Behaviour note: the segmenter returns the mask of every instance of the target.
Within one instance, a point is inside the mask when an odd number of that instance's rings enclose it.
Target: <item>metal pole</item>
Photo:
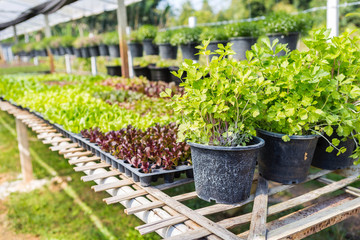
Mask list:
[[[40,65],[39,64],[38,58],[36,55],[33,59],[35,67],[36,66]]]
[[[72,70],[71,66],[71,62],[70,55],[68,54],[66,54],[65,57],[66,73],[71,74]]]
[[[327,25],[326,25],[328,29],[331,29],[330,37],[338,36],[339,34],[339,0],[327,0]]]
[[[29,183],[32,179],[33,181],[33,173],[32,164],[30,156],[29,145],[27,132],[27,128],[23,122],[19,119],[16,119],[16,125],[18,144],[19,151],[20,155],[21,167],[24,183]]]
[[[44,15],[45,29],[45,36],[48,37],[46,38],[51,37],[51,29],[49,23],[49,19],[47,14]],[[55,72],[55,67],[54,58],[48,46],[47,49],[50,65],[50,72],[53,73]]]
[[[118,24],[119,43],[120,45],[120,52],[122,67],[122,76],[128,78],[129,78],[129,71],[128,52],[128,48],[126,40],[126,32],[127,20],[126,9],[125,5],[124,0],[118,0],[117,16]]]
[[[97,75],[97,70],[96,57],[92,56],[91,59],[91,71],[93,76]]]
[[[51,27],[50,29],[48,14],[46,14],[44,15],[45,29],[45,36],[47,37],[51,37]]]
[[[16,25],[13,25],[13,29],[14,39],[15,43],[18,43],[18,38],[17,34]]]

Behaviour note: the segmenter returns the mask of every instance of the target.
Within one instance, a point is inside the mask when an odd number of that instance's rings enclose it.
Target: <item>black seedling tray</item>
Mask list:
[[[149,186],[152,182],[156,182],[158,179],[163,177],[165,182],[169,183],[173,182],[175,178],[180,178],[182,173],[185,173],[188,178],[193,178],[193,167],[191,166],[181,165],[171,170],[165,170],[161,168],[157,169],[152,169],[152,173],[142,173],[140,168],[134,168],[131,164],[124,160],[118,159],[114,156],[109,153],[104,151],[96,144],[91,142],[87,139],[83,138],[81,134],[73,134],[73,136],[76,140],[75,141],[82,147],[88,150],[93,152],[97,156],[101,158],[101,159],[120,171],[120,172],[125,173],[128,177],[132,177],[135,182],[139,182],[143,186]]]
[[[160,178],[164,178],[165,183],[169,183],[173,182],[175,178],[180,178],[183,173],[189,178],[193,178],[193,166],[181,165],[171,170],[165,170],[161,168],[157,169],[152,169],[152,173],[142,173],[140,168],[134,168],[131,164],[124,160],[118,159],[114,156],[109,153],[104,151],[96,144],[91,142],[80,134],[76,134],[66,130],[59,124],[53,123],[44,118],[42,114],[35,111],[31,111],[30,109],[22,107],[11,101],[7,101],[15,106],[21,109],[26,110],[31,113],[40,118],[53,127],[60,133],[64,136],[79,144],[83,148],[91,152],[121,172],[126,174],[128,177],[132,177],[135,182],[139,182],[143,186],[149,186],[152,182],[156,182]]]

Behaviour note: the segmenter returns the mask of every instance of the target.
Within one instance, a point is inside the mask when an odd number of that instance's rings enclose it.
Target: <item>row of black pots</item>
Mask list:
[[[227,147],[211,146],[193,143],[190,142],[196,192],[200,198],[207,201],[214,200],[218,203],[231,204],[243,201],[249,197],[255,168],[257,161],[259,166],[259,174],[266,179],[284,184],[297,184],[305,181],[311,165],[319,168],[331,170],[346,168],[353,164],[353,160],[350,156],[356,144],[353,139],[340,143],[339,148],[344,147],[348,148],[346,152],[338,156],[336,151],[329,153],[325,151],[328,146],[327,140],[317,135],[295,136],[291,136],[289,142],[284,142],[282,139],[283,134],[274,133],[262,130],[257,130],[257,137],[254,137],[251,144],[247,146],[235,147]],[[335,132],[331,138],[338,138]]]
[[[170,72],[174,71],[178,71],[179,67],[174,66],[166,67],[157,67],[153,64],[151,64],[145,67],[137,66],[133,66],[135,76],[139,77],[142,76],[146,77],[149,81],[154,81],[175,82],[177,85],[181,83],[181,79],[175,76]],[[186,77],[186,73],[184,73],[182,77],[182,78]]]

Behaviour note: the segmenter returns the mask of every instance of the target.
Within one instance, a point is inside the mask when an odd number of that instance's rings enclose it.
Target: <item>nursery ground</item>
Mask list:
[[[143,223],[135,217],[124,214],[122,205],[118,204],[108,206],[101,201],[108,195],[93,192],[90,187],[93,183],[85,183],[79,180],[83,173],[75,173],[72,168],[63,157],[49,150],[47,146],[38,141],[33,132],[28,130],[32,159],[40,159],[40,161],[33,160],[34,177],[38,179],[47,178],[52,180],[46,187],[29,193],[14,193],[4,200],[0,201],[0,239],[102,239],[111,239],[113,235],[118,239],[159,239],[159,235],[151,234],[141,237],[134,227]],[[15,132],[15,122],[13,117],[0,111],[0,184],[5,181],[15,180],[20,173],[19,156]],[[307,238],[312,240],[323,239],[331,240],[352,239],[359,239],[360,233],[360,217],[353,217],[345,221]],[[171,195],[194,189],[193,183],[167,192]],[[192,200],[185,203],[189,206],[198,208],[210,204],[200,200]],[[57,172],[58,177],[54,177],[38,163],[42,161],[47,164]],[[296,191],[304,191],[308,188],[314,188],[314,183],[301,185]],[[277,196],[273,201],[278,201],[291,197],[291,193]],[[236,211],[251,211],[251,204],[242,209]],[[91,219],[101,220],[97,228]],[[82,207],[76,204],[83,203]]]

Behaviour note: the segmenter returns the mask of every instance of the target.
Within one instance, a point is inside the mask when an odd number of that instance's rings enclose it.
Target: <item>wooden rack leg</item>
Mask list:
[[[27,128],[26,127],[22,121],[18,119],[16,119],[16,127],[17,133],[18,145],[20,156],[21,167],[24,183],[29,183],[32,179],[33,181],[33,173],[32,164],[30,156],[29,145],[27,132]]]

